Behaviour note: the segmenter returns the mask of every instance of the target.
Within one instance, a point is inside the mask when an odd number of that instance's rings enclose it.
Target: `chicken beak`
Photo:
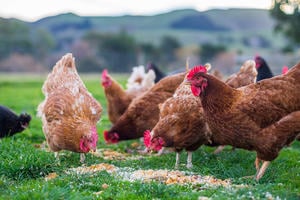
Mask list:
[[[28,127],[28,123],[24,123],[26,124],[21,124],[21,126],[24,130],[25,129]]]
[[[91,150],[88,152],[95,153],[96,153],[97,149],[98,148],[94,147],[89,149]]]

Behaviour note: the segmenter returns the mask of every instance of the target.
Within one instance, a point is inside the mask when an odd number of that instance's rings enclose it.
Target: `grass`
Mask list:
[[[300,199],[300,142],[296,141],[289,147],[282,150],[277,159],[273,161],[263,177],[258,183],[251,178],[242,178],[256,173],[253,164],[256,153],[238,149],[232,152],[230,146],[218,155],[212,155],[214,148],[208,147],[201,147],[193,155],[194,167],[189,171],[198,175],[208,175],[220,179],[228,179],[235,185],[241,187],[213,187],[205,185],[184,185],[172,184],[168,185],[158,181],[147,182],[126,180],[105,171],[89,174],[66,173],[68,169],[82,166],[79,160],[79,154],[65,151],[60,157],[60,164],[55,159],[53,154],[34,146],[42,143],[45,139],[42,130],[41,120],[36,117],[36,109],[38,105],[44,98],[41,92],[41,87],[46,76],[20,75],[0,75],[0,104],[8,106],[18,113],[25,111],[33,116],[29,129],[12,137],[0,139],[0,199],[197,199],[201,197],[207,197],[213,199],[276,199]],[[132,160],[108,160],[88,154],[86,160],[85,166],[89,166],[94,164],[105,163],[113,165],[124,170],[153,169],[163,169],[174,170],[175,154],[170,153],[159,156],[144,156],[140,159]],[[125,141],[115,145],[105,145],[102,135],[103,130],[111,127],[107,115],[105,97],[99,83],[99,75],[82,75],[83,79],[88,89],[101,104],[104,110],[101,121],[97,126],[99,136],[98,148],[112,149],[123,153],[132,148],[131,144],[140,140]],[[45,177],[51,173],[57,173],[57,178],[46,181]],[[117,79],[125,85],[126,76],[118,75]],[[187,154],[182,153],[181,163],[185,163]],[[187,171],[186,167],[182,164],[178,170]]]

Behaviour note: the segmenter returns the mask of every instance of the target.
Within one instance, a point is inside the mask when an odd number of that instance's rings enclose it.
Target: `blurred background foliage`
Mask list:
[[[184,68],[185,62],[188,56],[192,65],[202,63],[211,62],[213,66],[226,74],[234,72],[246,59],[251,59],[258,53],[267,60],[275,74],[279,74],[283,65],[291,66],[299,62],[300,22],[299,0],[273,0],[273,7],[269,10],[245,9],[211,10],[200,12],[193,10],[179,10],[152,16],[89,17],[82,17],[69,13],[44,18],[34,22],[26,22],[16,19],[8,19],[0,18],[0,72],[46,72],[50,70],[57,60],[67,52],[72,52],[76,58],[77,67],[80,72],[99,72],[105,68],[113,72],[130,72],[133,66],[146,64],[151,61],[160,67],[165,73]]]

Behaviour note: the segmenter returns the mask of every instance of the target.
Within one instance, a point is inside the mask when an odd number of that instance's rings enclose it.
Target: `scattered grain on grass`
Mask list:
[[[137,156],[126,153],[123,153],[119,152],[109,149],[97,149],[97,151],[96,152],[92,152],[92,156],[93,155],[97,157],[100,157],[106,160],[137,160],[143,158],[142,156]]]
[[[101,171],[106,171],[110,173],[115,171],[118,169],[114,166],[106,163],[102,163],[93,165],[87,167],[85,166],[74,168],[70,168],[67,172],[67,173],[72,172],[76,172],[74,173],[80,174],[93,173]]]
[[[46,181],[53,179],[54,179],[58,176],[55,172],[53,173],[49,173],[45,178]]]

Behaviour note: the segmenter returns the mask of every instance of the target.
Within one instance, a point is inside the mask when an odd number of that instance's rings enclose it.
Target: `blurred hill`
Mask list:
[[[184,64],[187,57],[192,58],[192,63],[209,61],[219,66],[224,73],[229,73],[243,61],[254,57],[257,53],[265,57],[274,67],[274,71],[280,71],[280,66],[294,64],[295,54],[282,55],[282,50],[286,45],[286,41],[283,36],[273,34],[275,22],[271,17],[268,10],[252,9],[207,10],[203,12],[188,9],[179,10],[152,16],[143,16],[93,17],[83,17],[70,13],[47,17],[32,23],[22,21],[15,19],[0,19],[0,26],[6,30],[0,33],[0,42],[4,41],[5,47],[0,49],[0,71],[48,71],[64,53],[71,52],[75,55],[79,66],[79,70],[84,72],[97,71],[107,68],[117,71],[124,72],[130,71],[132,66],[146,63],[151,60],[158,64],[165,71],[175,70]],[[16,62],[11,58],[27,59],[28,65],[23,67],[19,66],[22,62]],[[212,47],[211,54],[204,54],[208,44]],[[203,55],[212,55],[204,58]],[[272,59],[275,54],[277,59]],[[31,62],[36,59],[36,63]]]
[[[108,17],[83,17],[70,13],[44,18],[36,22],[29,24],[36,28],[43,28],[51,32],[58,39],[65,37],[71,33],[75,39],[87,31],[92,31],[109,32],[114,33],[120,30],[124,30],[131,34],[135,35],[141,41],[153,42],[156,43],[163,34],[170,34],[175,36],[184,44],[192,44],[205,41],[205,39],[201,39],[199,36],[202,32],[216,35],[232,33],[234,30],[234,34],[241,33],[252,32],[257,34],[266,33],[272,33],[274,25],[274,21],[270,16],[268,10],[250,9],[211,10],[203,12],[199,12],[195,10],[188,9],[186,10],[178,10],[167,13],[151,16],[130,16]],[[185,38],[184,34],[191,36],[197,36],[193,40]],[[235,40],[235,35],[231,37]]]

